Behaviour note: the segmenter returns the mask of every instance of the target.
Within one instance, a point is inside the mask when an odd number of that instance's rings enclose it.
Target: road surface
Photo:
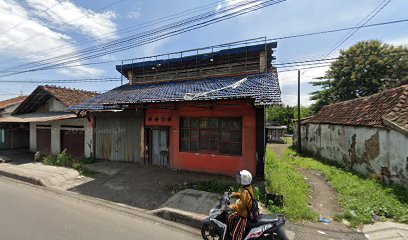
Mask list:
[[[111,209],[86,202],[67,196],[48,191],[41,188],[19,183],[0,176],[0,239],[6,239],[11,240],[15,239],[22,240],[28,239],[33,240],[78,239],[94,240],[115,239],[130,239],[134,240],[143,239],[199,239],[198,236],[166,225],[160,222],[133,216]]]

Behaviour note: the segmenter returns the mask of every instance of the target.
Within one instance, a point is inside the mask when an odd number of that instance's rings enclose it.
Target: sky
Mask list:
[[[146,29],[126,33],[123,29],[136,26],[157,19],[206,5],[215,9],[233,4],[239,0],[128,0],[100,0],[96,1],[76,0],[0,0],[0,69],[3,69],[64,54],[79,53],[86,47],[95,46],[139,32]],[[0,78],[0,101],[23,94],[30,94],[38,85],[37,81],[44,81],[54,79],[71,79],[121,77],[114,67],[123,59],[136,58],[214,45],[259,37],[275,38],[285,36],[355,26],[384,0],[288,0],[260,10],[222,22],[155,42],[150,44],[93,59],[88,61],[115,61],[109,63],[94,65],[86,65],[86,60],[74,67],[24,73]],[[325,56],[335,44],[345,38],[346,32],[280,40],[274,54],[276,58],[273,64],[295,61]],[[346,49],[358,41],[376,39],[390,44],[399,45],[408,44],[408,22],[390,25],[360,29],[331,54],[336,55],[340,49]],[[297,72],[279,69],[278,74],[284,104],[293,105],[297,104]],[[368,23],[383,22],[407,18],[408,0],[393,0]],[[301,105],[310,105],[309,93],[319,89],[310,84],[315,78],[323,76],[328,67],[323,67],[302,71],[301,84]],[[120,82],[76,82],[55,85],[101,92],[120,86]]]

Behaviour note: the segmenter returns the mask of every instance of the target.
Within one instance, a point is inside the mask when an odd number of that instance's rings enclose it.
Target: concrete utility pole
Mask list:
[[[300,119],[301,121],[300,110],[300,70],[298,70],[298,110],[297,108],[298,112],[298,125],[297,123],[298,127],[298,151],[301,152],[301,124]]]
[[[123,61],[121,61],[121,87],[123,84]]]

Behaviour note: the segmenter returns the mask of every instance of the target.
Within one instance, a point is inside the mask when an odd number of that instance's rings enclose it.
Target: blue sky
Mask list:
[[[184,0],[171,1],[167,0],[100,0],[96,1],[76,0],[29,0],[25,1],[7,0],[0,0],[0,68],[56,56],[62,53],[80,52],[83,47],[91,46],[129,35],[117,33],[118,30],[201,6],[216,3],[225,5],[232,4],[239,0],[220,0],[216,1]],[[289,0],[255,12],[170,38],[151,44],[93,60],[115,60],[140,57],[206,46],[264,36],[269,38],[354,26],[369,14],[382,0]],[[322,56],[328,52],[334,44],[345,36],[345,32],[278,41],[278,47],[275,54],[277,63]],[[28,73],[0,78],[2,80],[28,81],[45,79],[64,79],[114,77],[120,76],[115,69],[115,63],[106,64]],[[344,49],[361,40],[377,39],[392,44],[408,44],[408,22],[372,28],[361,29],[339,48]],[[370,23],[380,22],[407,18],[408,0],[392,0]],[[279,72],[282,97],[285,104],[295,105],[296,101],[297,72]],[[1,83],[0,99],[5,99],[22,94],[28,94],[39,84],[33,83]],[[310,104],[309,93],[315,89],[307,83],[324,74],[327,68],[315,68],[302,74],[302,101],[305,105]],[[104,82],[102,83],[71,83],[57,85],[96,91],[105,91],[118,86],[119,82]],[[78,46],[78,42],[90,39],[90,44]],[[43,51],[52,48],[53,50]]]

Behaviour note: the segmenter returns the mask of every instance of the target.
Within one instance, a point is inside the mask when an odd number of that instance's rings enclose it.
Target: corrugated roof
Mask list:
[[[17,97],[1,101],[0,102],[0,109],[2,109],[12,105],[17,104],[23,102],[26,98],[28,96],[19,96]]]
[[[5,117],[4,118],[0,118],[0,122],[8,122],[19,123],[38,122],[44,122],[57,120],[75,118],[77,117],[77,115],[73,113],[61,112],[46,112],[44,113],[33,113],[23,114]]]
[[[254,73],[234,76],[212,77],[196,80],[187,80],[150,84],[124,85],[97,96],[89,99],[78,105],[69,108],[69,110],[100,110],[104,108],[104,105],[137,104],[145,103],[168,102],[210,100],[233,99],[253,99],[256,105],[268,105],[281,103],[279,83],[276,74],[272,73]],[[188,94],[192,99],[186,98]]]
[[[383,92],[374,95],[328,105],[323,107],[317,114],[301,121],[303,124],[308,123],[322,123],[344,125],[380,127],[384,127],[385,125],[382,119],[385,119],[400,129],[406,129],[408,134],[408,85],[404,85],[399,87],[387,90]]]
[[[61,87],[45,85],[46,86],[38,86],[19,106],[12,114],[21,114],[33,112],[37,110],[41,106],[51,97],[54,97],[63,103],[67,107],[69,107],[80,103],[87,99],[98,95],[98,93],[76,89]]]

